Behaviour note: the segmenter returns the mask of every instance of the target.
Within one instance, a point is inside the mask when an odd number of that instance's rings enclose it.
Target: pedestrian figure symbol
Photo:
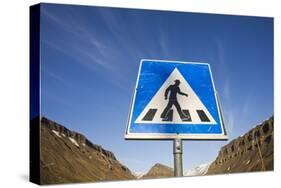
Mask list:
[[[182,75],[177,68],[175,68],[150,101],[143,110],[134,123],[148,123],[171,124],[176,124],[174,123],[183,124],[214,124],[215,120],[214,119],[205,106],[186,80]]]
[[[170,111],[173,105],[176,107],[176,108],[179,115],[182,120],[189,120],[190,118],[190,116],[186,114],[184,114],[179,103],[177,99],[177,94],[182,95],[188,97],[188,94],[181,92],[180,88],[179,86],[181,82],[178,79],[174,81],[175,83],[169,86],[165,91],[165,99],[166,101],[168,97],[167,97],[169,93],[169,101],[167,105],[161,115],[161,117],[163,121],[166,121],[170,118],[166,115],[168,115],[169,109]]]

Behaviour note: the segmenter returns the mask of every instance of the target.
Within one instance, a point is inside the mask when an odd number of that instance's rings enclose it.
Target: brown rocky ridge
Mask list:
[[[41,184],[75,183],[78,182],[90,182],[112,180],[122,180],[135,179],[130,170],[119,162],[111,151],[105,150],[101,146],[94,144],[83,135],[74,131],[72,131],[61,125],[44,117],[41,120],[41,135],[40,168],[40,176]]]
[[[273,116],[251,130],[245,134],[233,140],[229,143],[221,148],[217,157],[214,162],[210,164],[207,174],[235,173],[242,172],[265,171],[269,171],[273,170],[274,150],[273,146],[274,134],[274,120]]]

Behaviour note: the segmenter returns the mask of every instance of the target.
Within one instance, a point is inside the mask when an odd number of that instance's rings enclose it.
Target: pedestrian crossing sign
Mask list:
[[[217,92],[214,85],[210,65],[206,63],[156,60],[143,59],[140,64],[135,91],[131,104],[127,127],[125,134],[125,139],[176,139],[174,138],[201,140],[205,139],[216,140],[223,140],[227,139],[221,108]]]

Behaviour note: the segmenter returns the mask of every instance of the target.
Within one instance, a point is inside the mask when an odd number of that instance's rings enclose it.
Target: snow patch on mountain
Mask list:
[[[57,136],[61,138],[61,137],[58,131],[52,130],[53,133]]]
[[[68,137],[71,142],[75,145],[79,147],[79,145],[74,138]]]
[[[136,172],[138,173],[133,173],[134,175],[137,179],[141,179],[146,173],[147,172]]]
[[[208,171],[209,167],[211,163],[204,163],[206,164],[202,164],[188,171],[185,175],[188,176],[192,176],[205,175]]]

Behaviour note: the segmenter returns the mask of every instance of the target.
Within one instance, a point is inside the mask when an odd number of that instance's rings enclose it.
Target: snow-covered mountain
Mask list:
[[[206,164],[202,164],[188,171],[185,175],[186,176],[192,176],[205,175],[208,171],[208,169],[211,163],[204,163]]]

